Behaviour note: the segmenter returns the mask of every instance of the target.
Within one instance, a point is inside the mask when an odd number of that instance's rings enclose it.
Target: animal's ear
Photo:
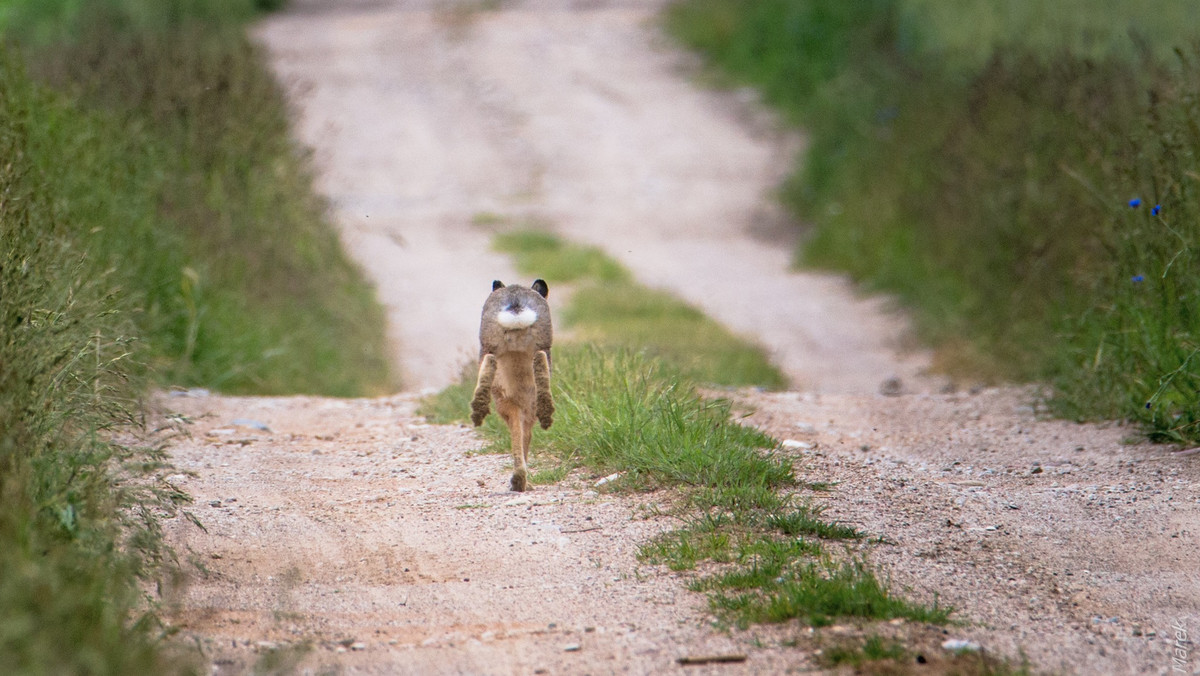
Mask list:
[[[544,298],[548,298],[548,285],[543,279],[537,279],[532,283],[531,288]]]
[[[505,285],[499,280],[494,280],[492,286],[492,290],[494,291],[498,289],[503,288]]]

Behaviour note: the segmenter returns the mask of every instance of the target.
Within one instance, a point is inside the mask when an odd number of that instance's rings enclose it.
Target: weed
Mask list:
[[[767,526],[789,536],[810,535],[825,539],[840,539],[861,540],[866,536],[863,532],[848,526],[824,521],[818,518],[821,511],[805,505],[796,508],[786,513],[770,515],[767,520]]]
[[[788,552],[768,549],[745,565],[725,573],[700,580],[693,585],[694,589],[712,591],[709,602],[719,615],[743,627],[753,623],[770,622],[775,623],[797,618],[817,627],[830,624],[834,618],[846,616],[879,619],[904,618],[919,622],[945,624],[952,611],[936,604],[931,608],[914,604],[892,595],[878,580],[862,560],[838,563],[826,558],[815,561],[795,560]]]
[[[726,530],[715,530],[703,531],[685,528],[663,534],[640,548],[638,558],[650,563],[667,565],[672,571],[693,570],[699,562],[706,561],[727,563],[733,560],[734,554],[731,534]]]

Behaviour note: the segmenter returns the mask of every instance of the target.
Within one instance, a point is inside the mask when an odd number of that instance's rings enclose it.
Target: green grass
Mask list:
[[[632,278],[622,266],[595,247],[568,244],[554,234],[540,230],[518,230],[497,234],[494,239],[494,249],[514,255],[519,270],[526,274],[535,274],[549,282],[558,283],[592,282],[602,284],[618,284],[623,285],[632,283]]]
[[[1200,441],[1200,363],[1192,356],[1200,345],[1200,278],[1182,272],[1194,268],[1200,224],[1194,167],[1200,144],[1196,130],[1199,52],[1188,46],[1200,36],[1192,4],[1181,0],[1083,2],[940,3],[927,0],[875,0],[871,2],[686,0],[670,6],[664,17],[670,32],[706,55],[727,81],[752,84],[791,121],[809,131],[810,147],[781,193],[785,204],[811,225],[798,256],[805,264],[847,270],[868,288],[895,294],[911,308],[919,333],[938,348],[938,366],[965,379],[1050,381],[1050,409],[1077,419],[1113,418],[1140,421],[1154,438],[1188,443]],[[1125,205],[1135,196],[1144,202],[1137,210]]]
[[[785,376],[771,364],[762,348],[733,334],[698,310],[665,292],[648,289],[636,283],[624,268],[597,248],[566,243],[551,233],[535,230],[518,230],[497,235],[495,245],[498,250],[512,254],[520,271],[524,274],[541,277],[552,285],[569,283],[577,285],[569,305],[555,312],[560,327],[569,330],[577,341],[644,351],[668,362],[699,383],[723,386],[754,386],[781,390],[787,383]]]
[[[863,532],[845,525],[827,522],[819,518],[821,510],[808,507],[800,507],[788,512],[773,514],[768,517],[767,525],[787,536],[798,536],[809,535],[825,539],[861,540],[866,536]]]
[[[743,627],[753,623],[777,623],[797,618],[813,627],[828,626],[835,618],[849,617],[878,619],[903,618],[922,623],[943,624],[947,622],[951,611],[935,604],[932,608],[911,603],[890,593],[861,560],[837,563],[830,559],[798,560],[791,556],[775,554],[757,557],[749,564],[728,572],[702,579],[693,585],[693,589],[711,591],[711,604],[718,614]]]
[[[31,113],[29,155],[34,169],[45,176],[64,215],[92,256],[109,261],[124,292],[133,296],[139,335],[160,383],[204,386],[232,393],[313,393],[352,396],[389,390],[382,313],[368,284],[342,252],[322,201],[313,195],[307,156],[290,138],[283,94],[267,71],[263,55],[243,34],[242,20],[253,16],[253,2],[136,2],[128,0],[80,4],[26,0],[10,7],[0,27],[36,79],[63,93],[60,106]]]
[[[0,671],[7,673],[172,673],[180,668],[160,656],[158,622],[140,587],[160,574],[170,553],[163,547],[158,519],[187,498],[158,480],[165,469],[161,448],[133,441],[117,444],[113,438],[132,439],[138,430],[145,370],[136,361],[146,353],[136,338],[135,310],[120,287],[120,274],[82,245],[76,227],[67,223],[51,186],[32,161],[36,112],[61,113],[46,94],[37,90],[1,52],[0,57],[0,226]]]

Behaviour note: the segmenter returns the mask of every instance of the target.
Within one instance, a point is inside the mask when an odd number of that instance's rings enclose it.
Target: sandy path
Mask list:
[[[506,456],[469,454],[480,443],[469,428],[427,425],[415,414],[413,395],[381,399],[174,397],[165,404],[192,419],[192,438],[171,450],[179,473],[170,480],[194,495],[205,533],[180,519],[170,530],[192,573],[167,598],[174,623],[212,659],[215,674],[234,674],[281,662],[290,671],[392,674],[670,673],[683,656],[744,654],[746,663],[687,669],[688,673],[774,673],[814,669],[814,652],[844,634],[864,633],[851,625],[812,632],[793,623],[725,633],[712,629],[702,596],[684,589],[689,577],[636,561],[637,544],[678,523],[652,509],[669,506],[670,494],[623,496],[597,492],[585,474],[520,495],[506,491],[510,466]],[[950,637],[970,639],[1001,655],[1026,655],[1038,669],[1067,674],[1195,674],[1200,665],[1190,657],[1183,672],[1173,672],[1174,627],[1200,627],[1200,576],[1195,575],[1200,516],[1200,467],[1160,446],[1123,444],[1124,429],[1037,421],[1018,391],[992,390],[974,394],[879,396],[743,393],[743,400],[758,409],[750,421],[777,436],[810,445],[795,455],[800,476],[839,484],[824,501],[828,516],[889,540],[870,549],[870,558],[894,588],[917,600],[952,605],[963,625],[948,627]],[[895,634],[932,657],[945,637],[940,628],[885,624],[867,631]]]
[[[489,251],[490,232],[471,223],[479,215],[540,222],[575,240],[597,244],[622,261],[645,283],[671,290],[735,330],[760,340],[799,387],[822,392],[874,392],[883,379],[897,375],[916,385],[921,359],[899,360],[893,349],[902,329],[873,303],[855,299],[845,283],[833,277],[791,272],[789,242],[779,240],[779,219],[768,194],[788,169],[798,142],[781,137],[733,97],[704,91],[687,83],[683,56],[665,47],[651,22],[662,0],[586,1],[498,2],[499,10],[451,10],[484,3],[380,2],[299,2],[295,11],[272,19],[258,32],[299,106],[298,134],[316,150],[322,189],[332,199],[348,248],[375,279],[393,326],[396,353],[408,390],[445,386],[475,349],[477,313],[492,278],[514,279],[509,262]]]
[[[466,454],[481,444],[466,428],[427,425],[413,413],[413,396],[387,399],[351,401],[302,398],[176,397],[167,405],[194,418],[193,438],[172,450],[180,474],[172,478],[196,497],[195,512],[208,532],[177,524],[188,559],[202,567],[171,597],[179,607],[174,620],[201,645],[217,673],[243,673],[272,659],[299,661],[300,669],[320,673],[334,667],[351,673],[486,674],[666,672],[680,656],[745,651],[740,642],[708,629],[701,597],[685,591],[675,576],[642,572],[635,558],[637,544],[671,524],[639,517],[638,500],[601,495],[577,481],[518,494],[507,491],[507,457]],[[261,422],[268,429],[256,429],[233,421]],[[770,658],[756,658],[757,668],[771,663]]]
[[[472,223],[478,214],[538,220],[572,238],[604,246],[646,283],[670,289],[765,345],[794,380],[793,393],[738,395],[757,410],[751,421],[783,439],[800,440],[795,466],[805,478],[839,483],[828,499],[829,514],[889,540],[869,554],[897,590],[954,605],[963,624],[947,631],[1012,657],[1024,651],[1037,667],[1069,674],[1200,673],[1200,657],[1189,651],[1182,672],[1172,670],[1173,624],[1200,633],[1200,467],[1193,456],[1176,456],[1164,447],[1121,444],[1128,430],[1037,421],[1020,391],[938,394],[938,381],[919,376],[923,355],[897,356],[901,325],[832,277],[788,272],[789,247],[768,196],[798,142],[777,136],[750,103],[689,86],[685,58],[665,47],[649,22],[659,1],[492,1],[493,11],[453,11],[433,2],[300,1],[259,30],[297,104],[299,134],[317,152],[321,188],[333,201],[346,246],[377,282],[409,390],[442,386],[474,352],[479,308],[493,278],[513,279],[509,262],[488,250],[489,231]],[[616,496],[593,490],[594,477],[579,476],[520,495],[507,492],[507,458],[470,454],[480,443],[469,429],[424,424],[407,394],[381,399],[173,397],[164,405],[191,417],[193,437],[173,447],[178,484],[194,495],[204,532],[181,520],[169,529],[192,574],[167,595],[175,624],[202,649],[218,674],[274,667],[305,673],[772,673],[813,670],[815,650],[854,626],[812,632],[793,624],[725,633],[712,629],[702,596],[686,591],[686,576],[636,562],[637,545],[676,522],[649,509],[670,495]],[[897,633],[931,657],[940,654],[941,629],[889,624],[870,630]],[[745,653],[741,665],[680,668],[681,655]],[[876,395],[881,379],[902,376],[907,392],[895,398]]]

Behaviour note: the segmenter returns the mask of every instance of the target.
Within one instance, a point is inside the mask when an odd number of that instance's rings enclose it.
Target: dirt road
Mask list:
[[[397,359],[410,391],[444,385],[473,352],[479,308],[493,278],[515,279],[507,260],[490,251],[486,222],[530,220],[609,251],[647,284],[668,288],[766,347],[794,381],[791,393],[738,395],[757,410],[751,422],[794,444],[798,472],[814,480],[837,482],[826,513],[886,539],[870,552],[883,577],[914,598],[953,605],[961,622],[946,631],[1003,655],[1027,654],[1037,668],[1078,674],[1173,673],[1176,632],[1200,632],[1200,464],[1165,447],[1122,444],[1128,430],[1036,420],[1023,392],[943,393],[939,380],[922,376],[923,354],[898,355],[902,324],[835,278],[794,273],[770,193],[800,142],[780,135],[746,95],[708,92],[688,83],[689,61],[662,41],[652,22],[660,1],[388,2],[299,0],[258,31],[296,102],[298,133],[316,152],[321,188],[331,198],[347,247],[376,281],[390,318]],[[164,405],[192,417],[193,438],[173,447],[178,484],[193,494],[206,532],[180,521],[170,532],[194,571],[169,597],[175,621],[223,674],[271,667],[311,673],[771,673],[814,670],[814,651],[853,625],[812,632],[794,625],[725,632],[712,628],[703,597],[686,590],[687,577],[636,562],[637,544],[676,524],[649,508],[669,495],[615,496],[594,489],[595,477],[579,476],[520,495],[507,492],[506,457],[470,454],[480,443],[469,429],[426,425],[415,413],[415,394],[381,400],[172,396]],[[920,627],[887,625],[875,630],[903,634],[933,657],[945,635]],[[745,654],[743,663],[682,668],[679,656]],[[895,375],[905,384],[899,397],[878,395],[880,382]],[[1200,673],[1200,660],[1186,643],[1183,673]]]

